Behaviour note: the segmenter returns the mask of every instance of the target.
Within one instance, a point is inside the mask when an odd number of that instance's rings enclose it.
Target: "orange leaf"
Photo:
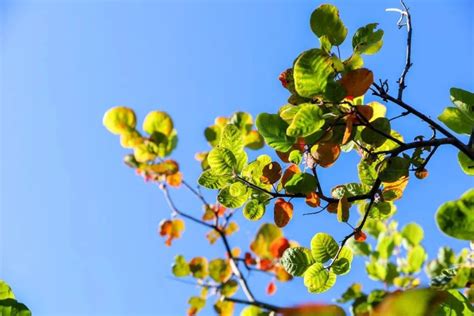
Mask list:
[[[262,171],[261,182],[265,184],[272,184],[276,182],[280,179],[282,172],[281,165],[277,162],[271,162],[264,167]]]
[[[356,231],[354,237],[356,241],[360,242],[364,242],[367,238],[366,234],[362,231]]]
[[[249,265],[255,265],[256,263],[255,257],[254,259],[251,254],[252,253],[246,252],[244,258],[246,264]]]
[[[352,136],[353,126],[353,120],[349,118],[346,121],[346,125],[342,141],[342,145],[345,145],[350,139],[351,134]]]
[[[172,226],[172,221],[170,220],[162,220],[159,225],[159,232],[160,236],[166,236],[171,234]]]
[[[177,172],[177,173],[170,175],[166,176],[166,181],[170,186],[174,187],[178,187],[181,185],[182,181],[182,174],[181,172]]]
[[[305,201],[308,206],[315,208],[320,206],[320,200],[319,196],[314,192],[310,192],[306,197]]]
[[[297,165],[293,164],[292,163],[285,171],[281,179],[281,185],[284,187],[286,183],[293,175],[301,172],[300,168]]]
[[[274,211],[274,221],[277,226],[281,228],[287,225],[291,219],[293,215],[293,206],[290,202],[286,202],[284,199],[280,198],[275,202]]]
[[[290,247],[290,244],[288,240],[284,237],[280,237],[276,239],[270,244],[270,252],[274,258],[281,258],[285,250]]]
[[[274,295],[277,289],[276,284],[272,281],[267,285],[266,292],[269,295]]]
[[[329,167],[335,163],[339,156],[341,152],[340,146],[336,144],[328,143],[322,143],[312,148],[315,148],[311,152],[316,162],[320,165],[325,168]]]
[[[274,272],[276,277],[278,281],[283,282],[284,282],[288,281],[292,279],[292,276],[280,265],[278,265],[274,267]]]
[[[273,264],[272,260],[268,259],[260,259],[258,263],[258,264],[257,268],[264,271],[268,271],[272,269],[274,265]]]
[[[347,91],[347,96],[357,97],[365,94],[370,87],[373,82],[373,72],[365,68],[361,68],[359,69],[353,70],[343,75],[343,76],[339,82]]]

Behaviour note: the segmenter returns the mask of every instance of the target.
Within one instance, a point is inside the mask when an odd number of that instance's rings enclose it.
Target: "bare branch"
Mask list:
[[[282,308],[274,305],[261,302],[257,301],[248,301],[235,298],[228,297],[224,297],[223,300],[240,304],[257,306],[268,310],[275,311],[275,312],[281,309]]]

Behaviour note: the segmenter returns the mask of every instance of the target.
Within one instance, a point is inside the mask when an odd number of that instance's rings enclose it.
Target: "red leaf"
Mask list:
[[[272,281],[267,285],[266,292],[269,295],[274,295],[277,289],[276,284]]]
[[[362,231],[356,231],[354,236],[356,241],[360,242],[364,242],[367,238],[366,234]]]

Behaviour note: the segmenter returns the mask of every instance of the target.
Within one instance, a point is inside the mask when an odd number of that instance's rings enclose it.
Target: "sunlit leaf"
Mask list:
[[[265,205],[256,200],[249,200],[245,205],[243,209],[243,216],[249,220],[255,221],[258,220],[264,215],[265,211]]]
[[[330,143],[321,143],[312,147],[311,154],[314,158],[316,162],[320,165],[325,168],[332,166],[336,161],[339,157],[341,150],[339,145]]]
[[[467,115],[459,109],[454,107],[448,107],[444,109],[442,114],[437,117],[441,121],[452,130],[460,134],[465,134],[470,135],[472,131],[474,124],[474,113],[471,117]]]
[[[306,195],[306,197],[305,201],[308,206],[315,208],[320,206],[320,199],[316,192],[310,192],[310,193]]]
[[[271,243],[269,248],[270,252],[274,258],[281,258],[285,250],[289,248],[290,244],[288,240],[284,237],[280,237],[271,242]]]
[[[353,253],[350,247],[343,247],[338,257],[334,262],[331,269],[334,273],[338,275],[342,275],[346,274],[350,271],[353,258]]]
[[[217,189],[224,188],[232,178],[220,175],[217,175],[214,170],[215,169],[209,169],[204,171],[203,171],[198,180],[198,183],[202,186],[211,189]]]
[[[283,227],[287,225],[293,216],[293,207],[292,203],[288,202],[281,198],[278,198],[275,203],[274,208],[274,220],[275,224],[279,227]]]
[[[328,234],[320,232],[314,235],[311,241],[311,251],[312,255],[316,262],[320,262],[323,263],[327,261],[335,256],[339,248],[338,244],[333,237]]]
[[[194,278],[201,279],[203,279],[207,277],[209,272],[208,271],[208,260],[204,257],[194,257],[189,263],[189,267],[192,274]]]
[[[275,225],[270,223],[264,223],[259,229],[255,237],[250,246],[250,248],[255,254],[261,258],[271,258],[272,256],[269,249],[271,243],[276,239],[283,236],[282,230]]]
[[[279,115],[275,114],[262,113],[257,116],[256,125],[260,134],[264,137],[266,143],[271,147],[275,149],[283,152],[287,152],[291,148],[295,141],[295,138],[287,135],[286,132],[288,125]]]
[[[111,133],[116,134],[122,134],[135,129],[136,125],[136,118],[135,114],[133,110],[129,108],[121,106],[117,106],[119,107],[114,107],[108,110],[104,115],[103,120],[103,124]]]
[[[337,218],[339,222],[347,222],[349,218],[349,211],[351,204],[348,200],[347,197],[344,196],[339,200],[337,210]]]
[[[215,281],[219,283],[223,283],[227,281],[231,276],[232,275],[232,271],[230,266],[227,260],[222,259],[218,258],[210,261],[209,264],[208,268],[209,272],[209,276]]]
[[[356,97],[360,96],[365,94],[373,82],[373,72],[365,68],[361,68],[350,71],[343,75],[339,82],[346,90],[347,96]]]
[[[300,104],[298,112],[295,115],[291,123],[288,127],[286,131],[287,135],[294,137],[305,137],[311,135],[323,126],[325,121],[322,116],[322,112],[319,106],[310,103]]]
[[[310,23],[312,31],[319,37],[325,36],[331,44],[337,46],[341,44],[345,39],[348,31],[339,16],[339,11],[335,6],[328,4],[324,4],[319,7],[312,13]]]
[[[187,262],[184,257],[185,256],[179,255],[174,258],[174,262],[172,266],[172,272],[174,276],[179,277],[183,277],[187,276],[191,273],[190,268]]]
[[[238,288],[238,283],[236,280],[230,279],[232,280],[229,280],[222,285],[220,291],[222,295],[228,297],[232,296],[237,292]]]
[[[358,29],[354,35],[352,41],[352,45],[354,52],[361,54],[365,54],[370,55],[375,53],[379,51],[383,44],[383,40],[382,39],[384,34],[383,30],[375,30],[379,23],[372,23]]]
[[[234,309],[235,307],[233,302],[225,301],[219,301],[214,304],[214,309],[216,313],[220,316],[232,316],[234,312]]]
[[[288,273],[293,276],[301,276],[305,272],[307,268],[315,262],[313,258],[309,249],[302,247],[292,247],[294,248],[289,248],[284,252],[280,262]]]
[[[323,50],[317,49],[312,49],[302,53],[296,61],[294,65],[294,72],[295,88],[299,95],[310,98],[315,95],[321,95],[325,92],[328,79],[334,75],[333,63],[329,55],[326,54]]]
[[[307,288],[309,293],[321,293],[326,291],[330,289],[335,284],[336,280],[336,275],[332,271],[328,271],[320,262],[316,262],[307,269],[304,274],[304,284]]]
[[[285,184],[285,190],[289,193],[299,193],[308,194],[316,189],[317,182],[314,176],[308,173],[295,173]]]
[[[474,176],[474,160],[470,159],[467,155],[460,151],[459,150],[458,157],[458,161],[464,173],[468,174],[466,175]]]
[[[474,235],[474,189],[470,189],[463,194],[460,199],[453,201],[448,201],[439,207],[436,214],[436,220],[439,228],[446,234],[457,239],[468,240],[472,240]]]
[[[173,122],[171,118],[167,113],[159,111],[153,111],[148,113],[144,120],[143,125],[143,130],[147,133],[151,135],[155,133],[159,133],[165,136],[170,136],[173,129]]]
[[[189,316],[193,316],[197,314],[198,312],[204,308],[206,301],[206,300],[201,297],[195,296],[193,296],[189,298],[188,303],[191,306],[188,308],[187,315]]]
[[[242,194],[244,195],[236,196],[232,195],[230,191],[230,186],[228,186],[223,189],[221,189],[217,197],[218,202],[224,206],[228,208],[232,208],[233,209],[241,207],[247,200],[248,198],[248,193]]]
[[[406,225],[405,225],[401,231],[403,238],[405,238],[410,245],[415,246],[417,245],[423,240],[424,234],[422,227],[415,223],[410,223]]]
[[[225,148],[217,147],[212,149],[209,153],[208,158],[208,162],[215,175],[223,175],[227,176],[232,175],[233,171],[237,164],[236,158],[231,151]]]

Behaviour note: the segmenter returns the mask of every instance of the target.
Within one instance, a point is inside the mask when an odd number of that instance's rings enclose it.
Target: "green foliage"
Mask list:
[[[314,259],[318,262],[324,263],[335,256],[339,248],[338,244],[333,237],[328,234],[324,233],[318,233],[313,236],[311,243],[311,252]]]
[[[472,211],[474,208],[474,189],[470,189],[463,194],[459,200],[453,201],[449,201],[440,206],[436,214],[436,220],[439,228],[446,234],[457,239],[472,240],[474,233],[474,214]]]
[[[0,279],[0,315],[5,316],[30,316],[32,315],[31,311],[27,307],[27,306],[20,302],[16,300],[15,296],[11,288],[7,283]]]
[[[375,30],[379,23],[372,23],[358,29],[354,35],[352,39],[352,46],[355,53],[361,54],[365,54],[369,55],[377,53],[383,45],[383,40],[382,40],[384,32],[383,30]]]
[[[315,261],[312,256],[310,249],[302,247],[296,247],[292,248],[289,248],[284,252],[283,257],[279,260],[287,272],[293,276],[302,276],[308,267],[312,265]]]
[[[335,73],[334,74],[333,62],[332,58],[326,54],[323,50],[317,49],[312,49],[302,53],[295,62],[293,75],[294,77],[296,93],[303,97],[310,98],[316,95],[322,95],[325,93],[328,79],[334,77]],[[270,143],[269,145],[273,147]]]
[[[392,128],[392,119],[386,117],[386,105],[376,102],[366,102],[364,95],[371,89],[382,100],[400,103],[402,98],[385,98],[389,86],[376,82],[381,76],[364,67],[363,55],[373,55],[382,48],[384,33],[375,22],[359,28],[352,38],[352,49],[347,56],[340,56],[339,47],[345,41],[348,32],[333,5],[323,4],[311,14],[310,27],[319,39],[320,48],[311,48],[298,55],[292,66],[281,73],[279,79],[290,94],[288,102],[275,113],[259,113],[254,129],[252,116],[245,112],[237,112],[228,117],[218,117],[203,133],[211,149],[195,154],[202,170],[198,180],[200,186],[217,191],[215,204],[209,204],[205,195],[184,181],[185,186],[204,203],[202,219],[192,213],[182,212],[171,200],[167,187],[179,187],[183,180],[179,165],[173,160],[164,158],[171,154],[177,144],[177,134],[171,117],[163,111],[151,111],[143,121],[143,134],[136,129],[137,120],[132,108],[114,107],[104,114],[103,124],[110,132],[120,136],[121,146],[133,151],[125,156],[125,163],[148,181],[156,183],[164,190],[172,211],[171,217],[160,222],[159,234],[166,238],[167,246],[184,231],[184,221],[175,217],[182,216],[210,229],[206,236],[211,245],[220,239],[226,248],[225,257],[209,260],[204,257],[195,257],[188,261],[181,255],[175,257],[172,272],[174,276],[194,278],[196,283],[203,288],[200,295],[189,298],[188,315],[195,315],[205,306],[209,296],[218,296],[212,307],[218,315],[233,315],[234,303],[228,300],[243,286],[243,293],[250,299],[245,286],[245,271],[262,271],[273,276],[267,288],[267,294],[272,296],[276,289],[275,281],[284,282],[300,276],[309,292],[317,294],[327,291],[335,284],[337,276],[349,273],[354,255],[364,256],[367,277],[384,283],[385,288],[364,293],[360,284],[351,285],[338,302],[351,302],[352,315],[463,315],[472,311],[465,297],[453,289],[462,289],[474,284],[474,273],[467,249],[456,255],[450,248],[442,248],[437,259],[430,261],[425,268],[435,292],[430,289],[414,289],[420,285],[419,275],[428,259],[422,244],[425,231],[418,225],[410,222],[400,230],[392,217],[397,212],[396,201],[402,197],[412,171],[419,180],[428,176],[427,165],[435,149],[442,145],[422,134],[406,144],[402,135]],[[303,198],[307,207],[316,208],[315,214],[325,210],[353,229],[340,245],[329,233],[314,234],[309,249],[287,239],[280,227],[287,225],[300,206],[294,202]],[[445,203],[438,210],[436,219],[441,230],[452,237],[471,241],[474,234],[474,190],[469,190],[458,200]],[[438,118],[456,133],[470,135],[474,124],[474,94],[454,87],[451,91],[452,104]],[[361,157],[357,167],[359,181],[335,185],[327,196],[317,179],[321,168],[331,168],[342,156],[354,151]],[[236,233],[240,227],[231,218],[240,207],[245,220],[257,221],[263,217],[269,204],[273,205],[274,222],[261,225],[243,257],[239,248],[231,248],[228,236]],[[344,311],[335,305],[306,305],[280,309],[281,315],[344,315]],[[459,164],[466,174],[474,175],[474,162],[459,140],[455,147],[463,149],[458,155]],[[240,313],[245,316],[268,316],[271,309],[249,306]],[[249,149],[261,149],[265,144],[275,151],[278,158],[268,153],[249,161]],[[0,292],[1,302],[13,304],[9,288],[2,286]],[[353,205],[357,206],[359,213],[349,214]],[[467,296],[474,297],[474,290],[470,289]]]
[[[456,107],[446,107],[443,113],[437,118],[445,124],[451,129],[457,133],[470,135],[473,130],[474,122],[474,94],[470,92],[461,89],[455,88],[450,89],[451,96],[451,100]]]
[[[324,37],[333,45],[337,46],[343,43],[346,37],[348,31],[339,17],[339,13],[338,9],[334,6],[329,4],[323,4],[312,13],[310,22],[311,28],[315,34],[319,37]]]

